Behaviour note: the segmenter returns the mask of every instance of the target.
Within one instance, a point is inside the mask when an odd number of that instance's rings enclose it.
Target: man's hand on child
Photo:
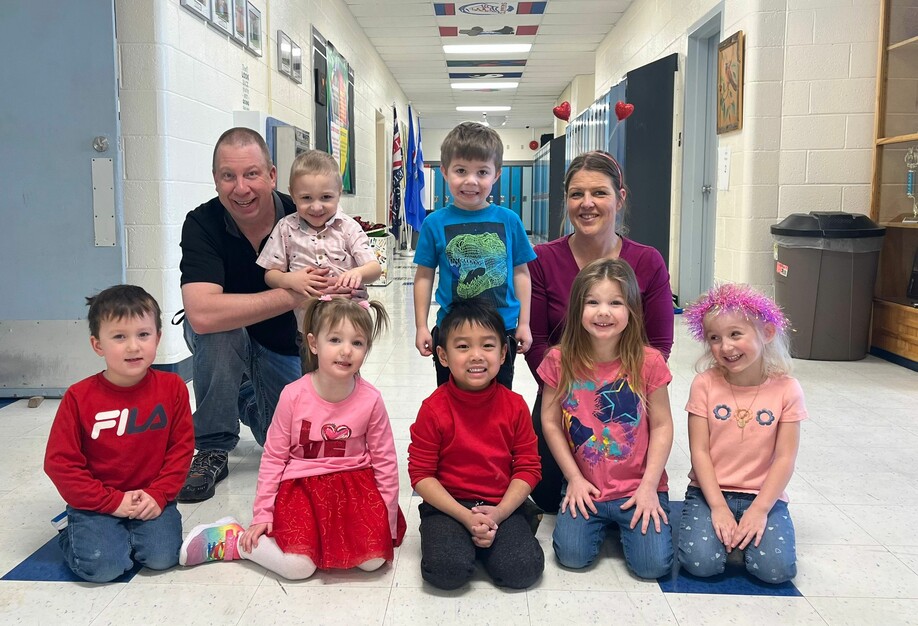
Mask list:
[[[284,275],[284,283],[287,288],[295,292],[308,296],[319,297],[329,285],[329,280],[335,280],[327,278],[328,268],[305,268],[289,272]]]
[[[597,510],[593,501],[600,496],[600,492],[591,482],[580,476],[569,482],[564,499],[561,504],[561,511],[563,514],[569,507],[572,518],[576,518],[578,509],[585,519],[589,519],[589,513],[597,514]]]
[[[634,529],[640,519],[641,522],[641,533],[646,534],[651,520],[653,520],[656,532],[661,532],[661,519],[664,524],[668,524],[668,518],[661,505],[655,488],[641,485],[632,496],[619,508],[624,511],[634,507],[634,512],[629,528]]]
[[[751,543],[756,547],[758,547],[764,533],[767,521],[767,512],[760,510],[753,504],[745,511],[738,524],[731,543],[733,547],[743,550]]]
[[[711,508],[711,517],[714,530],[718,538],[724,545],[728,553],[732,551],[733,547],[733,540],[735,536],[737,528],[737,523],[733,514],[727,505]]]
[[[416,347],[422,357],[432,356],[433,352],[433,343],[430,331],[425,327],[423,328],[417,328],[416,333]]]
[[[532,336],[530,328],[528,324],[519,324],[516,330],[515,337],[518,343],[517,353],[522,354],[527,352],[532,344]]]
[[[253,524],[240,535],[239,540],[240,547],[246,552],[251,553],[258,544],[259,537],[265,534],[270,535],[273,531],[273,523],[261,523],[259,524]]]

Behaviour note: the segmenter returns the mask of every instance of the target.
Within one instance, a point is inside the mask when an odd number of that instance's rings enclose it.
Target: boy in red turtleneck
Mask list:
[[[423,402],[416,421],[412,427],[408,470],[412,486],[424,500],[419,507],[423,579],[441,589],[459,589],[473,576],[477,558],[497,585],[523,590],[536,581],[544,569],[544,555],[522,506],[541,475],[537,442],[528,408],[522,397],[494,381],[507,351],[504,324],[496,308],[479,300],[456,300],[440,326],[440,342],[436,349],[439,361],[450,370],[450,379]]]

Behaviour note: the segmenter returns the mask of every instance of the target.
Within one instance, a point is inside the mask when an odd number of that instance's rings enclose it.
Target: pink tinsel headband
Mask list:
[[[705,341],[704,319],[710,313],[734,312],[742,314],[748,319],[756,319],[764,323],[773,324],[780,333],[785,331],[790,324],[778,305],[765,295],[744,284],[726,283],[712,288],[684,310],[684,321],[694,338],[699,341]]]

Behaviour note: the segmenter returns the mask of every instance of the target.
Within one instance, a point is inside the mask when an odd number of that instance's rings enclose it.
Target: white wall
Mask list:
[[[524,129],[494,127],[495,131],[500,135],[504,146],[503,162],[518,161],[531,162],[536,151],[529,148],[529,144],[533,139],[539,141],[541,134],[553,132],[551,128]],[[422,129],[422,144],[425,162],[438,162],[440,146],[450,129]],[[403,142],[408,141],[404,137]]]
[[[696,0],[682,2],[636,1],[598,48],[596,58],[596,97],[604,93],[630,70],[673,53],[680,54],[680,71],[684,65],[689,28],[720,3],[723,17],[721,40],[742,29],[746,38],[744,128],[718,136],[718,145],[732,148],[730,188],[717,194],[715,273],[716,279],[747,282],[769,292],[772,288],[772,240],[769,227],[788,213],[830,209],[868,213],[870,158],[877,59],[878,3],[873,0]],[[678,259],[681,152],[674,139],[674,157],[671,259]],[[676,104],[674,131],[682,131],[682,72],[676,74]]]
[[[391,105],[397,101],[399,118],[407,119],[407,99],[342,0],[255,0],[264,21],[264,56],[254,57],[181,6],[178,0],[159,0],[150,3],[131,0],[116,0],[117,32],[122,69],[121,108],[125,161],[125,211],[128,281],[143,286],[160,301],[167,320],[182,307],[179,272],[181,227],[187,212],[215,195],[210,168],[213,145],[222,132],[233,125],[233,110],[243,110],[246,88],[250,110],[257,110],[314,132],[311,39],[311,26],[315,26],[351,64],[355,74],[356,195],[342,199],[342,207],[350,214],[376,220],[376,112],[386,117],[391,135]],[[276,71],[276,33],[280,28],[304,49],[304,84],[298,85]],[[167,324],[156,362],[175,363],[188,356],[179,328]]]

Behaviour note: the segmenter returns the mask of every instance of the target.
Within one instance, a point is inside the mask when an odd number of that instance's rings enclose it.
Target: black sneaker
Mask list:
[[[227,464],[228,452],[219,450],[199,450],[193,459],[184,486],[175,499],[179,502],[199,502],[209,499],[214,495],[216,483],[228,477],[228,469]]]

